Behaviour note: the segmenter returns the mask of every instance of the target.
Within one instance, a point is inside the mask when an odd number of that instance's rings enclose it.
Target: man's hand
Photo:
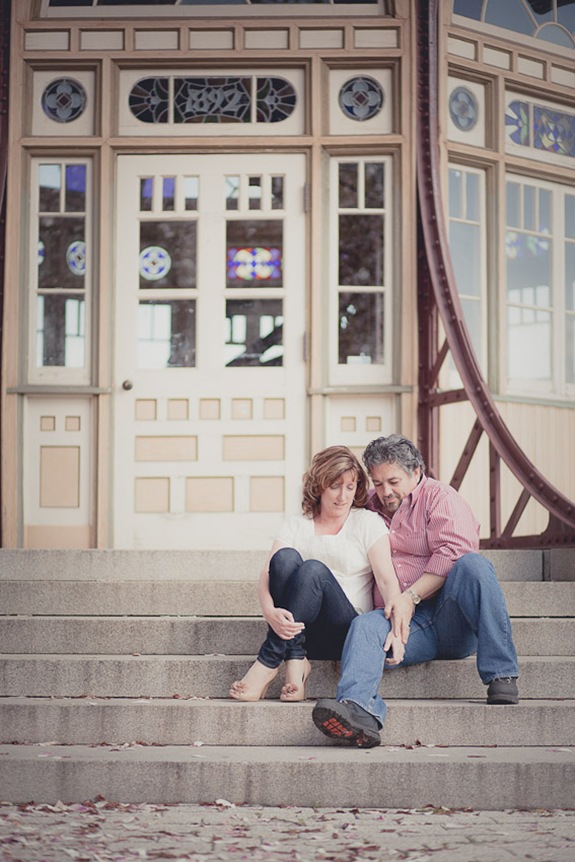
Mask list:
[[[409,626],[415,610],[415,606],[412,599],[407,593],[403,593],[385,606],[385,618],[391,619],[393,636],[400,639],[404,645],[407,642],[409,635]]]
[[[305,627],[304,623],[295,621],[292,613],[286,609],[280,608],[273,608],[265,617],[267,622],[278,636],[285,640],[289,640],[302,631]]]

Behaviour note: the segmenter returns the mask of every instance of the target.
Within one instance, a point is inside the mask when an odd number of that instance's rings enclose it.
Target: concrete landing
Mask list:
[[[575,808],[575,748],[559,747],[486,748],[466,747],[443,748],[420,746],[412,748],[385,746],[367,750],[349,749],[337,746],[324,747],[144,746],[135,744],[124,746],[0,746],[0,783],[4,796],[12,801],[78,802],[98,796],[120,802],[202,803],[224,798],[232,803],[276,805],[383,807],[420,807],[426,805],[483,809],[528,808]]]

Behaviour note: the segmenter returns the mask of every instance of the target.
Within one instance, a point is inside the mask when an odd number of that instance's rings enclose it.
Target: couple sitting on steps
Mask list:
[[[368,475],[352,452],[344,446],[332,446],[316,454],[303,480],[302,514],[289,518],[279,531],[259,580],[258,594],[269,631],[256,660],[242,680],[232,683],[229,696],[240,701],[256,701],[263,697],[285,661],[285,681],[279,700],[291,702],[304,700],[311,659],[341,660],[341,674],[335,699],[320,698],[313,710],[313,722],[326,736],[364,748],[378,745],[387,707],[378,693],[384,670],[439,659],[459,659],[477,653],[477,670],[487,689],[487,704],[517,704],[518,664],[504,597],[491,563],[479,553],[479,525],[468,504],[452,487],[426,476],[422,456],[413,443],[398,434],[372,440],[362,456],[374,489],[368,490]]]

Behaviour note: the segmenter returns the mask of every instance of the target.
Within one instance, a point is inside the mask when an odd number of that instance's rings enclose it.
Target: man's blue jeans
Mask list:
[[[279,666],[283,660],[301,659],[305,657],[337,660],[341,658],[343,645],[351,623],[357,614],[336,579],[327,566],[318,560],[303,561],[299,553],[294,548],[282,548],[273,555],[269,569],[269,587],[275,606],[284,608],[292,612],[295,621],[305,623],[305,630],[288,641],[281,638],[268,625],[268,634],[259,651],[258,660],[267,667],[273,668]]]
[[[499,677],[519,677],[517,657],[512,637],[511,625],[502,591],[491,563],[479,554],[467,554],[460,558],[452,568],[441,591],[417,606],[412,620],[404,659],[400,665],[389,666],[387,670],[437,659],[460,659],[477,652],[477,668],[482,681],[486,684]],[[378,692],[385,666],[384,643],[392,624],[385,618],[383,610],[376,610],[357,617],[352,624],[343,650],[341,675],[336,696],[338,701],[348,700],[358,704],[374,716],[383,727],[387,707]]]

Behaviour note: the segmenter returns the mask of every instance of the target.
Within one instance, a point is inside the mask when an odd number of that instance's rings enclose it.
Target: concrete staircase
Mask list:
[[[403,807],[435,806],[486,808],[575,808],[575,548],[544,551],[488,552],[504,588],[520,659],[520,705],[489,708],[473,660],[439,662],[388,672],[382,688],[389,707],[381,748],[360,750],[337,747],[317,731],[310,718],[314,699],[335,694],[339,665],[315,661],[305,704],[282,704],[276,699],[282,682],[278,680],[263,702],[247,705],[226,699],[229,684],[247,670],[265,633],[256,596],[255,580],[264,555],[259,552],[0,551],[0,801],[70,802],[96,798],[128,802],[209,802],[217,799],[267,805]]]

